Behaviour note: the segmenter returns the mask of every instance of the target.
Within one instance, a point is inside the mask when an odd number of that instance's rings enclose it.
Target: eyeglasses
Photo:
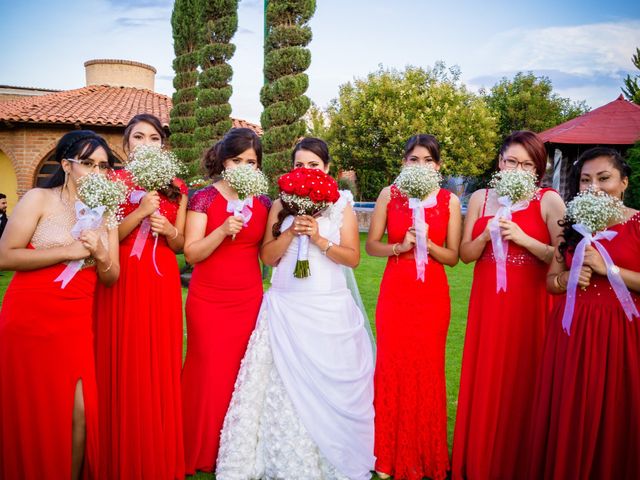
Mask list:
[[[97,167],[101,171],[105,171],[113,169],[110,164],[106,162],[94,163],[88,159],[82,159],[80,160],[72,158],[68,158],[64,160],[66,160],[80,165],[87,169],[93,170]]]
[[[522,161],[522,162],[510,157],[506,158],[501,158],[506,168],[515,170],[520,166],[522,170],[531,172],[536,170],[536,164],[529,160]]]

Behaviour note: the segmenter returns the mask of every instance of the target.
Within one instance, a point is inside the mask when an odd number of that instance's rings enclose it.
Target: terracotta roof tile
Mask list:
[[[93,85],[77,89],[58,92],[40,96],[32,96],[21,99],[0,103],[0,121],[21,123],[64,124],[80,124],[90,126],[125,126],[131,117],[142,112],[154,114],[161,120],[164,126],[168,126],[172,103],[169,97],[149,90],[126,87],[100,86]],[[234,128],[245,127],[250,128],[262,135],[260,126],[238,119],[232,119]]]

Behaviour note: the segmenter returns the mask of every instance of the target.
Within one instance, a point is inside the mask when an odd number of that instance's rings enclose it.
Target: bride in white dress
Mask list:
[[[272,286],[265,294],[257,323],[243,360],[222,431],[216,474],[218,480],[276,479],[283,480],[331,480],[336,479],[369,480],[375,461],[373,453],[374,431],[373,389],[374,355],[362,312],[355,303],[345,279],[344,267],[355,267],[359,262],[359,235],[350,192],[341,192],[340,199],[316,219],[309,216],[287,217],[279,226],[278,215],[283,207],[279,200],[275,202],[270,214],[261,254],[264,263],[277,267],[272,279]],[[294,167],[318,168],[328,171],[329,156],[326,144],[322,140],[305,138],[294,149]],[[310,235],[309,261],[311,276],[300,279],[293,276],[297,255],[297,235]],[[276,237],[271,233],[274,225],[282,233]]]

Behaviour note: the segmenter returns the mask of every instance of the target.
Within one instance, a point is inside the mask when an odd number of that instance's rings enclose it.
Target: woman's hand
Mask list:
[[[223,224],[219,227],[225,236],[230,236],[235,235],[239,233],[243,227],[244,223],[244,218],[242,217],[230,216],[226,218]]]
[[[151,191],[144,195],[137,210],[143,217],[147,217],[151,215],[159,209],[160,205],[160,197],[157,191]]]
[[[588,266],[583,265],[581,268],[578,281],[578,286],[584,290],[585,289],[590,285],[590,282],[593,270]]]
[[[317,244],[318,240],[321,238],[319,232],[317,221],[314,217],[307,215],[297,216],[294,220],[294,232],[298,235],[305,235],[309,236],[312,243]]]
[[[416,244],[416,240],[415,229],[412,227],[406,231],[403,241],[395,250],[399,253],[403,253],[407,252],[413,248],[414,248]],[[428,225],[427,227],[427,236],[428,234]]]
[[[500,218],[499,223],[501,234],[504,240],[509,240],[520,246],[525,246],[526,241],[528,240],[529,236],[524,233],[518,224],[512,221]]]
[[[586,247],[583,265],[589,267],[594,272],[600,275],[606,275],[606,265],[601,255],[593,246],[590,245]]]
[[[81,234],[79,239],[83,246],[90,252],[91,256],[97,260],[101,261],[107,258],[108,254],[102,242],[98,233],[94,230],[84,230]]]
[[[68,256],[68,260],[72,261],[77,260],[88,258],[91,254],[90,250],[87,248],[81,240],[76,240],[68,246],[67,249]]]
[[[176,234],[177,230],[166,217],[156,211],[149,217],[150,221],[151,229],[154,233],[168,237],[172,237]]]

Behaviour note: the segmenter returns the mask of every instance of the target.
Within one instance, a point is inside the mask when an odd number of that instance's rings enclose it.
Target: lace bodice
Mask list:
[[[310,242],[308,256],[311,275],[306,278],[299,279],[294,277],[293,273],[297,259],[299,239],[294,238],[282,258],[272,278],[272,288],[283,289],[290,291],[299,291],[330,292],[346,288],[346,280],[341,270],[342,266],[334,262],[321,252],[320,248]],[[317,219],[320,235],[339,246],[340,240],[340,231],[343,222],[344,210],[347,205],[353,205],[353,195],[348,191],[341,191],[339,200],[322,213]],[[284,220],[282,230],[286,230],[287,219]]]

